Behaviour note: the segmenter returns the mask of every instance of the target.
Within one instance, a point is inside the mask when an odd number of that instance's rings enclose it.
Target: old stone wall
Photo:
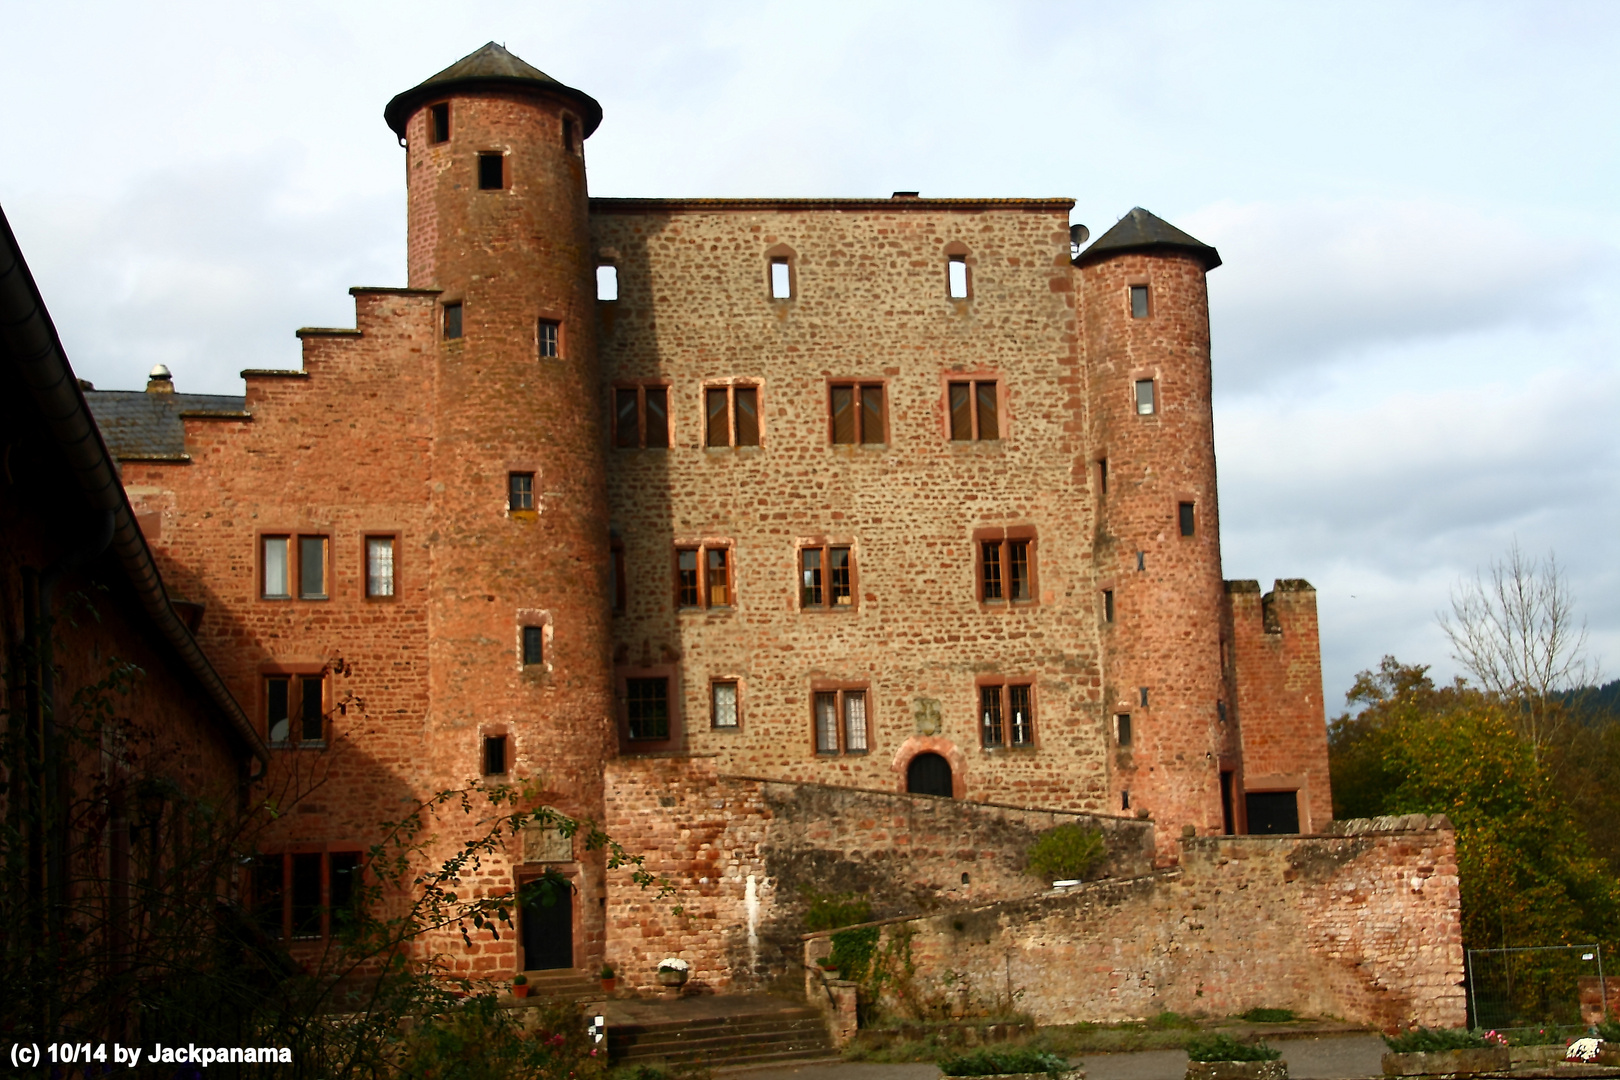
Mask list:
[[[878,952],[911,959],[915,972],[890,984],[884,1000],[891,1008],[986,1009],[1010,1004],[1046,1023],[1140,1019],[1166,1010],[1224,1016],[1259,1006],[1282,1007],[1385,1027],[1415,1023],[1437,1028],[1464,1023],[1463,965],[1453,830],[1446,818],[1413,817],[1342,823],[1342,834],[1312,836],[1184,839],[1179,869],[886,924]]]
[[[1140,874],[1152,864],[1151,823],[1127,819],[725,775],[717,757],[691,759],[634,757],[611,762],[607,778],[607,831],[630,850],[646,856],[648,869],[668,878],[678,889],[666,902],[634,887],[622,876],[610,879],[608,906],[609,959],[627,986],[650,987],[657,960],[673,954],[693,963],[693,984],[710,990],[755,985],[783,976],[797,964],[805,914],[811,896],[854,895],[868,899],[877,918],[1042,893],[1048,883],[1026,872],[1026,853],[1036,837],[1057,825],[1075,822],[1102,830],[1109,843],[1109,859],[1095,873]]]

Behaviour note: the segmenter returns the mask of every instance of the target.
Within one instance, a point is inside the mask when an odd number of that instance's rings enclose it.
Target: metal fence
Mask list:
[[[1595,944],[1583,945],[1466,950],[1469,1021],[1471,1028],[1506,1030],[1561,1026],[1570,1027],[1583,1025],[1580,1001],[1580,979],[1596,978],[1600,994],[1606,995],[1601,948]],[[1604,997],[1601,1015],[1607,1015],[1610,1003]]]

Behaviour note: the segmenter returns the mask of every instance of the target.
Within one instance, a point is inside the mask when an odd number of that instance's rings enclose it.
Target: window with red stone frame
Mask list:
[[[675,554],[675,606],[680,609],[730,608],[734,602],[732,545],[727,542],[706,542],[699,544],[677,546]]]
[[[743,383],[723,386],[708,386],[704,390],[705,445],[710,448],[759,446],[761,439],[759,389],[756,385]]]
[[[672,431],[669,407],[671,387],[663,383],[617,384],[613,389],[613,445],[619,449],[668,449],[672,444]]]
[[[988,606],[1014,606],[1034,603],[1038,597],[1037,582],[1037,542],[1034,527],[982,528],[974,532],[975,581],[977,596],[981,603]]]
[[[252,860],[249,884],[252,917],[262,931],[272,939],[287,941],[323,939],[342,929],[355,915],[361,892],[362,855],[359,849],[349,850],[298,850],[258,855]]]
[[[1001,748],[1029,748],[1035,746],[1035,729],[1033,685],[1030,681],[983,679],[977,685],[979,697],[978,712],[981,746],[988,749]]]
[[[867,754],[871,747],[872,718],[871,713],[872,696],[868,685],[863,683],[846,684],[818,682],[812,685],[812,725],[814,750],[817,755],[826,756]]]
[[[834,381],[829,384],[829,423],[830,441],[834,444],[865,445],[887,444],[886,398],[884,384],[879,381]]]
[[[854,611],[857,583],[853,545],[830,543],[808,543],[800,548],[799,559],[801,611]]]

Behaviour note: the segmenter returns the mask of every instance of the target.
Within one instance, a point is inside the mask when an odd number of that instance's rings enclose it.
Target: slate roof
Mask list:
[[[245,396],[86,390],[84,396],[110,453],[116,459],[183,456],[185,452],[182,413],[242,413],[245,409]]]
[[[517,90],[565,98],[580,111],[586,137],[594,132],[602,119],[602,108],[596,100],[583,92],[562,84],[492,41],[409,90],[395,96],[385,108],[384,119],[400,138],[404,139],[406,123],[420,106],[453,90],[478,89]]]
[[[1203,260],[1206,272],[1221,265],[1221,260],[1215,248],[1205,244],[1141,207],[1135,207],[1076,258],[1075,265],[1082,266],[1122,253],[1160,248],[1181,249],[1196,254]]]

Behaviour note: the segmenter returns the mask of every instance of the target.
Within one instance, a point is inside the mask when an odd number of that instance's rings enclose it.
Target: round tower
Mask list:
[[[1175,858],[1178,837],[1190,826],[1200,835],[1224,831],[1220,777],[1228,741],[1221,637],[1223,592],[1216,493],[1206,272],[1221,263],[1216,251],[1138,207],[1077,257],[1090,379],[1092,478],[1097,497],[1095,560],[1103,621],[1103,702],[1111,749],[1111,783],[1115,812],[1147,814],[1156,820],[1160,857]]]
[[[389,102],[384,116],[407,150],[409,285],[439,292],[433,327],[422,328],[423,378],[432,382],[430,533],[418,555],[421,572],[431,576],[428,637],[431,669],[426,771],[447,787],[481,775],[500,781],[539,780],[545,803],[573,816],[603,819],[602,763],[614,749],[606,492],[600,420],[595,302],[583,145],[600,121],[601,108],[590,96],[557,82],[493,42]],[[578,892],[564,903],[523,914],[518,968],[581,967],[601,961],[601,862],[555,837],[530,837],[513,857],[518,881],[551,868],[572,877]]]

